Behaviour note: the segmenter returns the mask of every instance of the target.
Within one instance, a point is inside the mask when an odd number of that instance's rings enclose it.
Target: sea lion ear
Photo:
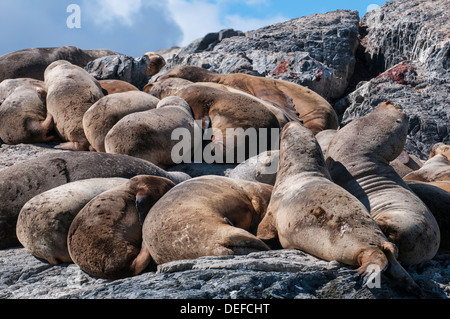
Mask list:
[[[47,93],[47,91],[42,88],[36,88],[36,91],[39,96],[40,94],[41,99],[44,101],[46,101]]]

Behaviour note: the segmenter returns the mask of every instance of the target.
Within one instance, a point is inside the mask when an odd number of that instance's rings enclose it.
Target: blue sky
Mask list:
[[[17,50],[34,47],[51,47],[71,45],[86,49],[102,48],[137,57],[149,51],[169,48],[173,46],[184,46],[209,32],[214,32],[226,28],[232,28],[243,31],[253,30],[268,25],[307,15],[343,9],[357,10],[362,18],[370,5],[381,5],[387,1],[368,0],[327,1],[313,0],[306,1],[282,0],[0,0],[0,11],[2,15],[0,22],[0,55]],[[69,4],[77,4],[80,9],[81,28],[68,28],[67,20],[74,12],[66,12]]]

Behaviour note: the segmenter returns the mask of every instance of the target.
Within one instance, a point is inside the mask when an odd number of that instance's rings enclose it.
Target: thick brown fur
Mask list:
[[[107,153],[119,154],[123,154],[144,159],[162,168],[166,168],[174,164],[172,156],[172,149],[179,142],[172,139],[172,134],[174,130],[184,128],[193,136],[196,125],[189,106],[183,99],[176,97],[170,97],[161,100],[156,109],[129,114],[118,121],[107,134],[105,138],[105,149]]]
[[[0,138],[7,144],[14,145],[24,143],[28,144],[37,143],[45,143],[59,139],[54,130],[54,125],[52,115],[47,112],[46,103],[46,99],[47,93],[44,88],[44,83],[37,80],[28,81],[24,79],[22,80],[5,80],[10,84],[15,83],[11,86],[7,84],[3,85],[5,95],[8,94],[0,105]]]
[[[400,155],[404,147],[408,130],[408,120],[407,116],[400,107],[390,102],[380,104],[373,112],[366,116],[355,120],[340,129],[330,143],[327,153],[327,164],[334,182],[342,186],[360,200],[366,207],[383,232],[391,242],[395,243],[399,250],[399,261],[406,265],[416,264],[433,258],[438,250],[440,233],[435,219],[426,206],[411,190],[402,179],[389,164]]]
[[[125,183],[129,179],[119,178],[97,178],[78,181],[62,185],[42,193],[34,197],[27,202],[21,210],[18,219],[16,229],[17,236],[21,244],[31,253],[35,256],[48,262],[53,265],[72,262],[67,247],[67,236],[71,223],[80,210],[92,199],[103,192]]]
[[[83,117],[85,112],[95,103],[104,96],[99,82],[83,69],[66,61],[57,61],[49,65],[45,72],[45,82],[47,89],[47,108],[49,113],[52,114],[57,134],[68,143],[61,144],[61,148],[69,149],[79,151],[85,151],[89,150],[89,142],[85,135],[83,127]]]
[[[193,259],[204,256],[240,255],[256,251],[270,250],[268,246],[255,237],[256,228],[263,217],[272,192],[272,186],[266,184],[235,180],[219,176],[202,176],[190,180],[175,187],[162,198],[150,211],[145,220],[143,228],[143,239],[156,263],[159,264],[182,259]]]
[[[2,205],[0,205],[0,249],[8,248],[21,245],[16,236],[16,226],[19,213],[27,201],[39,194],[48,190],[70,182],[86,179],[94,178],[117,177],[130,178],[137,175],[143,174],[156,175],[170,179],[176,183],[191,178],[182,172],[167,172],[144,160],[123,155],[89,152],[62,152],[54,154],[46,154],[34,159],[15,164],[11,167],[0,170],[0,192],[2,196]]]
[[[404,180],[411,180],[427,182],[450,181],[450,161],[444,154],[438,153],[432,157],[425,162],[421,168],[412,172],[408,174],[403,177]]]
[[[326,129],[337,129],[339,124],[337,114],[331,105],[323,98],[318,94],[305,87],[286,81],[242,74],[218,74],[199,67],[191,66],[176,66],[158,78],[158,81],[172,77],[179,77],[194,82],[214,82],[238,89],[271,103],[277,106],[283,110],[290,120],[300,117],[306,127],[312,130],[315,134]]]
[[[106,136],[113,126],[121,119],[127,115],[134,113],[155,109],[160,100],[153,96],[140,91],[130,91],[128,92],[117,93],[103,97],[94,104],[84,113],[83,120],[83,127],[86,137],[90,144],[92,149],[98,152],[104,152],[106,151],[104,143]]]
[[[74,262],[82,269],[93,276],[102,278],[117,279],[137,275],[144,271],[152,263],[152,258],[142,239],[142,225],[141,221],[156,202],[174,186],[173,182],[164,178],[153,176],[137,176],[122,185],[107,191],[93,198],[75,217],[70,227],[67,238],[69,254]]]
[[[421,293],[420,289],[405,270],[398,263],[396,259],[396,247],[386,237],[372,218],[367,210],[358,199],[332,181],[327,169],[321,148],[311,131],[298,123],[289,123],[284,127],[281,139],[279,164],[279,168],[271,199],[265,217],[258,227],[258,238],[265,240],[272,240],[277,237],[282,247],[288,249],[299,249],[328,261],[336,260],[347,265],[358,267],[357,272],[361,274],[365,281],[370,281],[389,266],[390,271],[396,271],[398,278],[404,280],[403,288],[413,293]]]
[[[132,91],[139,91],[139,89],[135,86],[125,81],[114,79],[111,79],[107,80],[99,80],[99,82],[103,90],[104,95],[107,95]]]

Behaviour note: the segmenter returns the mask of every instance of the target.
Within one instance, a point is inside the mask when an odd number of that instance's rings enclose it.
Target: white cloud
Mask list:
[[[287,18],[280,16],[272,17],[265,19],[251,18],[238,15],[226,15],[226,9],[227,1],[217,0],[214,2],[203,0],[168,0],[168,8],[173,18],[183,31],[183,39],[179,46],[186,46],[196,39],[200,38],[211,32],[216,32],[225,29],[230,28],[243,31],[247,31],[252,30],[275,23],[288,20]],[[256,5],[267,4],[269,0],[246,0],[246,5]]]
[[[121,24],[127,26],[132,26],[134,23],[134,18],[142,9],[144,4],[142,0],[99,0],[95,1],[89,0],[90,1],[84,0],[84,4],[87,9],[88,7],[87,13],[92,17],[94,22],[99,25],[106,25],[119,22]]]

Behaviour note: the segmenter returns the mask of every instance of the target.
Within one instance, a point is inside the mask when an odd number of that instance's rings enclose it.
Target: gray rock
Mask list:
[[[405,149],[409,153],[415,155],[423,160],[427,160],[432,145],[439,142],[450,143],[450,109],[448,105],[450,98],[450,83],[430,78],[428,72],[419,62],[405,61],[383,73],[378,77],[362,85],[356,90],[337,103],[340,107],[348,105],[342,119],[342,126],[355,119],[368,114],[381,102],[390,100],[401,106],[409,117],[409,129]]]
[[[361,43],[365,48],[366,58],[371,66],[378,72],[382,72],[405,60],[416,60],[426,69],[430,77],[440,80],[450,81],[450,75],[449,71],[450,65],[449,55],[450,45],[450,40],[448,36],[450,29],[448,11],[450,0],[436,0],[432,1],[422,0],[395,0],[387,2],[381,7],[371,11],[364,16],[361,21],[361,27],[367,35],[361,39]]]
[[[144,55],[140,57],[136,58],[124,55],[112,55],[100,58],[90,61],[85,68],[86,71],[98,80],[116,79],[128,82],[132,84],[138,88],[142,88],[148,81],[146,74],[150,64],[150,60],[148,56]]]
[[[199,66],[220,73],[243,73],[280,79],[287,80],[309,87],[326,98],[335,99],[343,95],[353,74],[355,63],[354,54],[358,44],[358,29],[359,17],[357,11],[340,10],[327,13],[308,16],[248,32],[244,35],[240,33],[236,35],[231,32],[231,36],[219,41],[215,40],[220,34],[210,34],[204,38],[195,41],[185,48],[173,51],[166,57],[167,65],[161,72],[179,64]]]
[[[195,260],[182,260],[160,265],[156,271],[149,271],[137,276],[114,281],[94,278],[83,272],[74,264],[64,264],[57,266],[52,266],[35,258],[23,248],[0,250],[0,263],[2,270],[0,281],[0,298],[5,299],[173,299],[292,299],[360,299],[411,298],[391,282],[388,277],[381,275],[379,288],[362,286],[350,268],[337,262],[327,262],[297,250],[277,250],[253,253],[246,256],[202,257]],[[450,294],[448,287],[450,279],[450,260],[448,255],[439,255],[433,260],[408,269],[413,277],[431,298],[448,298]]]

